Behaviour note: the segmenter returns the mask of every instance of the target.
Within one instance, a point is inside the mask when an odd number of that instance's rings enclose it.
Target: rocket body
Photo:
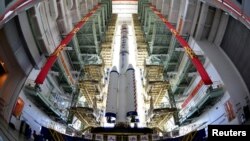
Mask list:
[[[127,80],[127,100],[128,104],[126,105],[127,111],[127,117],[137,116],[137,105],[136,90],[137,92],[136,88],[135,71],[132,65],[130,64],[127,69],[126,74],[127,78],[126,82]]]
[[[120,74],[119,81],[119,88],[118,103],[118,107],[117,107],[118,109],[117,114],[118,114],[117,116],[116,123],[121,123],[125,122],[127,118],[126,116],[127,108],[126,110],[127,101],[126,86],[126,75],[124,74]]]
[[[107,99],[106,112],[105,116],[107,117],[109,123],[114,123],[118,124],[123,123],[125,124],[131,122],[137,122],[135,119],[137,115],[137,103],[136,94],[135,71],[133,67],[129,62],[128,38],[128,28],[127,24],[122,24],[121,27],[121,42],[119,58],[119,71],[116,71],[116,67],[113,67],[112,71],[110,73],[109,79],[108,94]],[[115,118],[115,121],[110,120],[111,118]]]
[[[119,70],[121,74],[124,74],[125,73],[128,66],[129,57],[128,44],[128,29],[127,25],[123,24],[121,27],[121,45],[120,50],[119,63],[120,61],[119,66]]]
[[[107,103],[106,112],[105,116],[108,117],[108,122],[112,123],[113,121],[114,123],[114,118],[116,118],[117,104],[118,88],[118,82],[119,74],[115,66],[114,66],[111,71],[110,74],[109,80],[108,93]]]

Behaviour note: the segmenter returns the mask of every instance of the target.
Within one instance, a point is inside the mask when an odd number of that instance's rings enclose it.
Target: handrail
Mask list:
[[[169,102],[163,102],[165,103],[161,103],[154,106],[154,109],[165,108],[171,108],[171,106]]]
[[[204,99],[204,95],[206,95],[208,89],[213,88],[211,89],[222,88],[223,86],[223,84],[219,81],[214,81],[213,85],[209,86],[205,85],[202,85],[200,89],[196,92],[198,93],[193,97],[192,98],[185,108],[184,108],[180,111],[180,115],[183,116],[190,112],[190,109],[192,112],[193,107],[194,109],[197,103],[197,101],[200,101],[203,97]]]
[[[48,96],[51,96],[51,92],[49,91],[48,93],[44,95],[39,92],[38,93],[36,92],[37,96],[50,108],[53,112],[62,118],[63,118],[67,115],[65,113],[60,111],[61,110],[62,110],[65,108],[59,105],[55,105],[53,100]],[[26,90],[29,90],[36,91],[34,86],[33,84],[32,86],[32,81],[29,81],[29,83],[27,83],[26,88]]]

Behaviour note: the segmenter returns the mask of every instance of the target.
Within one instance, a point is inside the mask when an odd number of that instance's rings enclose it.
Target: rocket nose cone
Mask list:
[[[117,67],[115,66],[113,66],[111,72],[117,72],[118,74]]]
[[[132,64],[129,64],[127,70],[134,70],[134,68]]]

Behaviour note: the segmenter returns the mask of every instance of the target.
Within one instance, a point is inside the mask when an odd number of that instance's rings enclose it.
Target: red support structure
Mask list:
[[[66,36],[57,47],[54,52],[50,55],[45,64],[38,75],[35,81],[36,84],[43,84],[44,81],[49,71],[57,59],[60,54],[60,53],[72,39],[75,34],[79,31],[89,18],[92,15],[100,8],[100,4],[99,4],[96,6],[78,22],[72,30]]]
[[[203,66],[201,62],[198,58],[194,52],[190,47],[186,40],[182,38],[176,30],[171,24],[156,8],[156,7],[151,4],[149,4],[153,12],[164,22],[167,27],[175,37],[180,44],[185,50],[186,54],[188,55],[192,62],[195,67],[199,73],[205,85],[209,85],[213,83],[210,78],[208,74]]]

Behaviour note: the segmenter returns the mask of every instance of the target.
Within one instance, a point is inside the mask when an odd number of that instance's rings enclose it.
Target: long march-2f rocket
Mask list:
[[[127,125],[127,123],[133,123],[138,122],[137,115],[138,117],[137,110],[136,85],[135,80],[135,71],[133,67],[129,62],[128,38],[128,28],[127,24],[122,24],[121,27],[121,42],[119,58],[119,71],[118,71],[116,66],[113,67],[110,73],[109,80],[108,91],[106,107],[106,112],[105,116],[107,117],[107,122],[110,123],[114,123],[117,125]]]

